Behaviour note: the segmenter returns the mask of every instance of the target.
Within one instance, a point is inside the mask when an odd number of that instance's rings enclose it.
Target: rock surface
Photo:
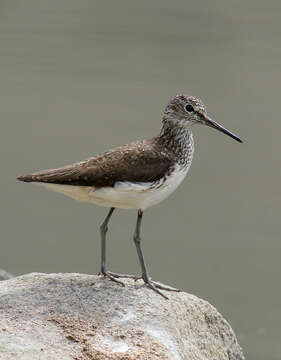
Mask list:
[[[0,269],[0,281],[5,280],[7,280],[12,278],[15,277],[11,274],[2,269]]]
[[[230,326],[212,305],[192,295],[185,293],[168,293],[169,300],[166,300],[141,284],[125,278],[125,288],[102,277],[78,274],[39,274],[35,273],[17,277],[0,283],[0,359],[11,360],[74,360],[152,360],[156,359],[175,360],[243,360],[244,357]]]

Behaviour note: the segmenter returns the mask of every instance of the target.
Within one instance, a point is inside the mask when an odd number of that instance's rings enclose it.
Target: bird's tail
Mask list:
[[[36,181],[36,175],[34,174],[26,174],[24,175],[18,176],[17,179],[18,180],[25,182],[32,182]]]
[[[25,182],[34,182],[55,183],[64,183],[66,178],[70,177],[75,174],[75,169],[71,166],[60,167],[62,168],[43,170],[38,172],[22,175],[17,177],[18,180]]]

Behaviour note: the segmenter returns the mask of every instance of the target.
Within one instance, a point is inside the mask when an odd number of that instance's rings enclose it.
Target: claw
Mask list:
[[[167,300],[168,300],[168,297],[162,293],[162,292],[158,290],[156,286],[154,286],[153,282],[149,279],[143,279],[146,285],[147,286]]]
[[[108,272],[108,274],[115,278],[129,278],[134,279],[137,278],[133,275],[127,274],[121,274],[110,272]]]
[[[108,278],[112,281],[117,283],[124,287],[125,287],[125,284],[122,282],[118,280],[112,275],[111,274],[110,272],[101,272],[97,274],[100,275],[101,275]]]
[[[152,281],[152,282],[157,288],[168,291],[181,292],[181,290],[179,289],[164,285],[158,282]]]
[[[158,288],[164,290],[169,291],[180,292],[181,290],[164,285],[158,282],[152,281],[150,278],[142,277],[143,280],[146,285],[160,295],[166,299],[168,299],[168,297],[162,293],[162,292],[158,290]]]
[[[133,275],[125,274],[120,274],[111,272],[103,271],[105,272],[101,272],[97,275],[102,275],[119,284],[124,287],[125,285],[124,283],[116,279],[123,278],[129,278],[134,279],[135,282],[142,279],[147,287],[148,287],[164,298],[167,299],[169,298],[157,289],[160,289],[168,291],[180,292],[181,290],[171,287],[167,286],[155,281],[152,281],[149,277],[141,276],[141,277]]]

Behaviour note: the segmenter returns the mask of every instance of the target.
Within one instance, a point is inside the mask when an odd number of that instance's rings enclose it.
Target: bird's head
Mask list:
[[[192,125],[197,124],[202,124],[214,128],[223,133],[231,137],[239,142],[243,142],[240,138],[210,118],[207,114],[206,109],[203,103],[200,99],[190,96],[179,94],[174,97],[167,105],[165,109],[163,119],[163,123],[171,126],[183,127],[188,128]]]

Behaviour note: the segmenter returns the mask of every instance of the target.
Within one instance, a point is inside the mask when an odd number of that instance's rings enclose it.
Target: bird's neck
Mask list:
[[[175,156],[177,162],[181,165],[190,165],[193,156],[194,148],[194,144],[192,132],[188,129],[183,127],[174,126],[169,123],[163,123],[163,126],[161,130],[160,134],[158,138],[159,143],[167,149],[171,153]]]

